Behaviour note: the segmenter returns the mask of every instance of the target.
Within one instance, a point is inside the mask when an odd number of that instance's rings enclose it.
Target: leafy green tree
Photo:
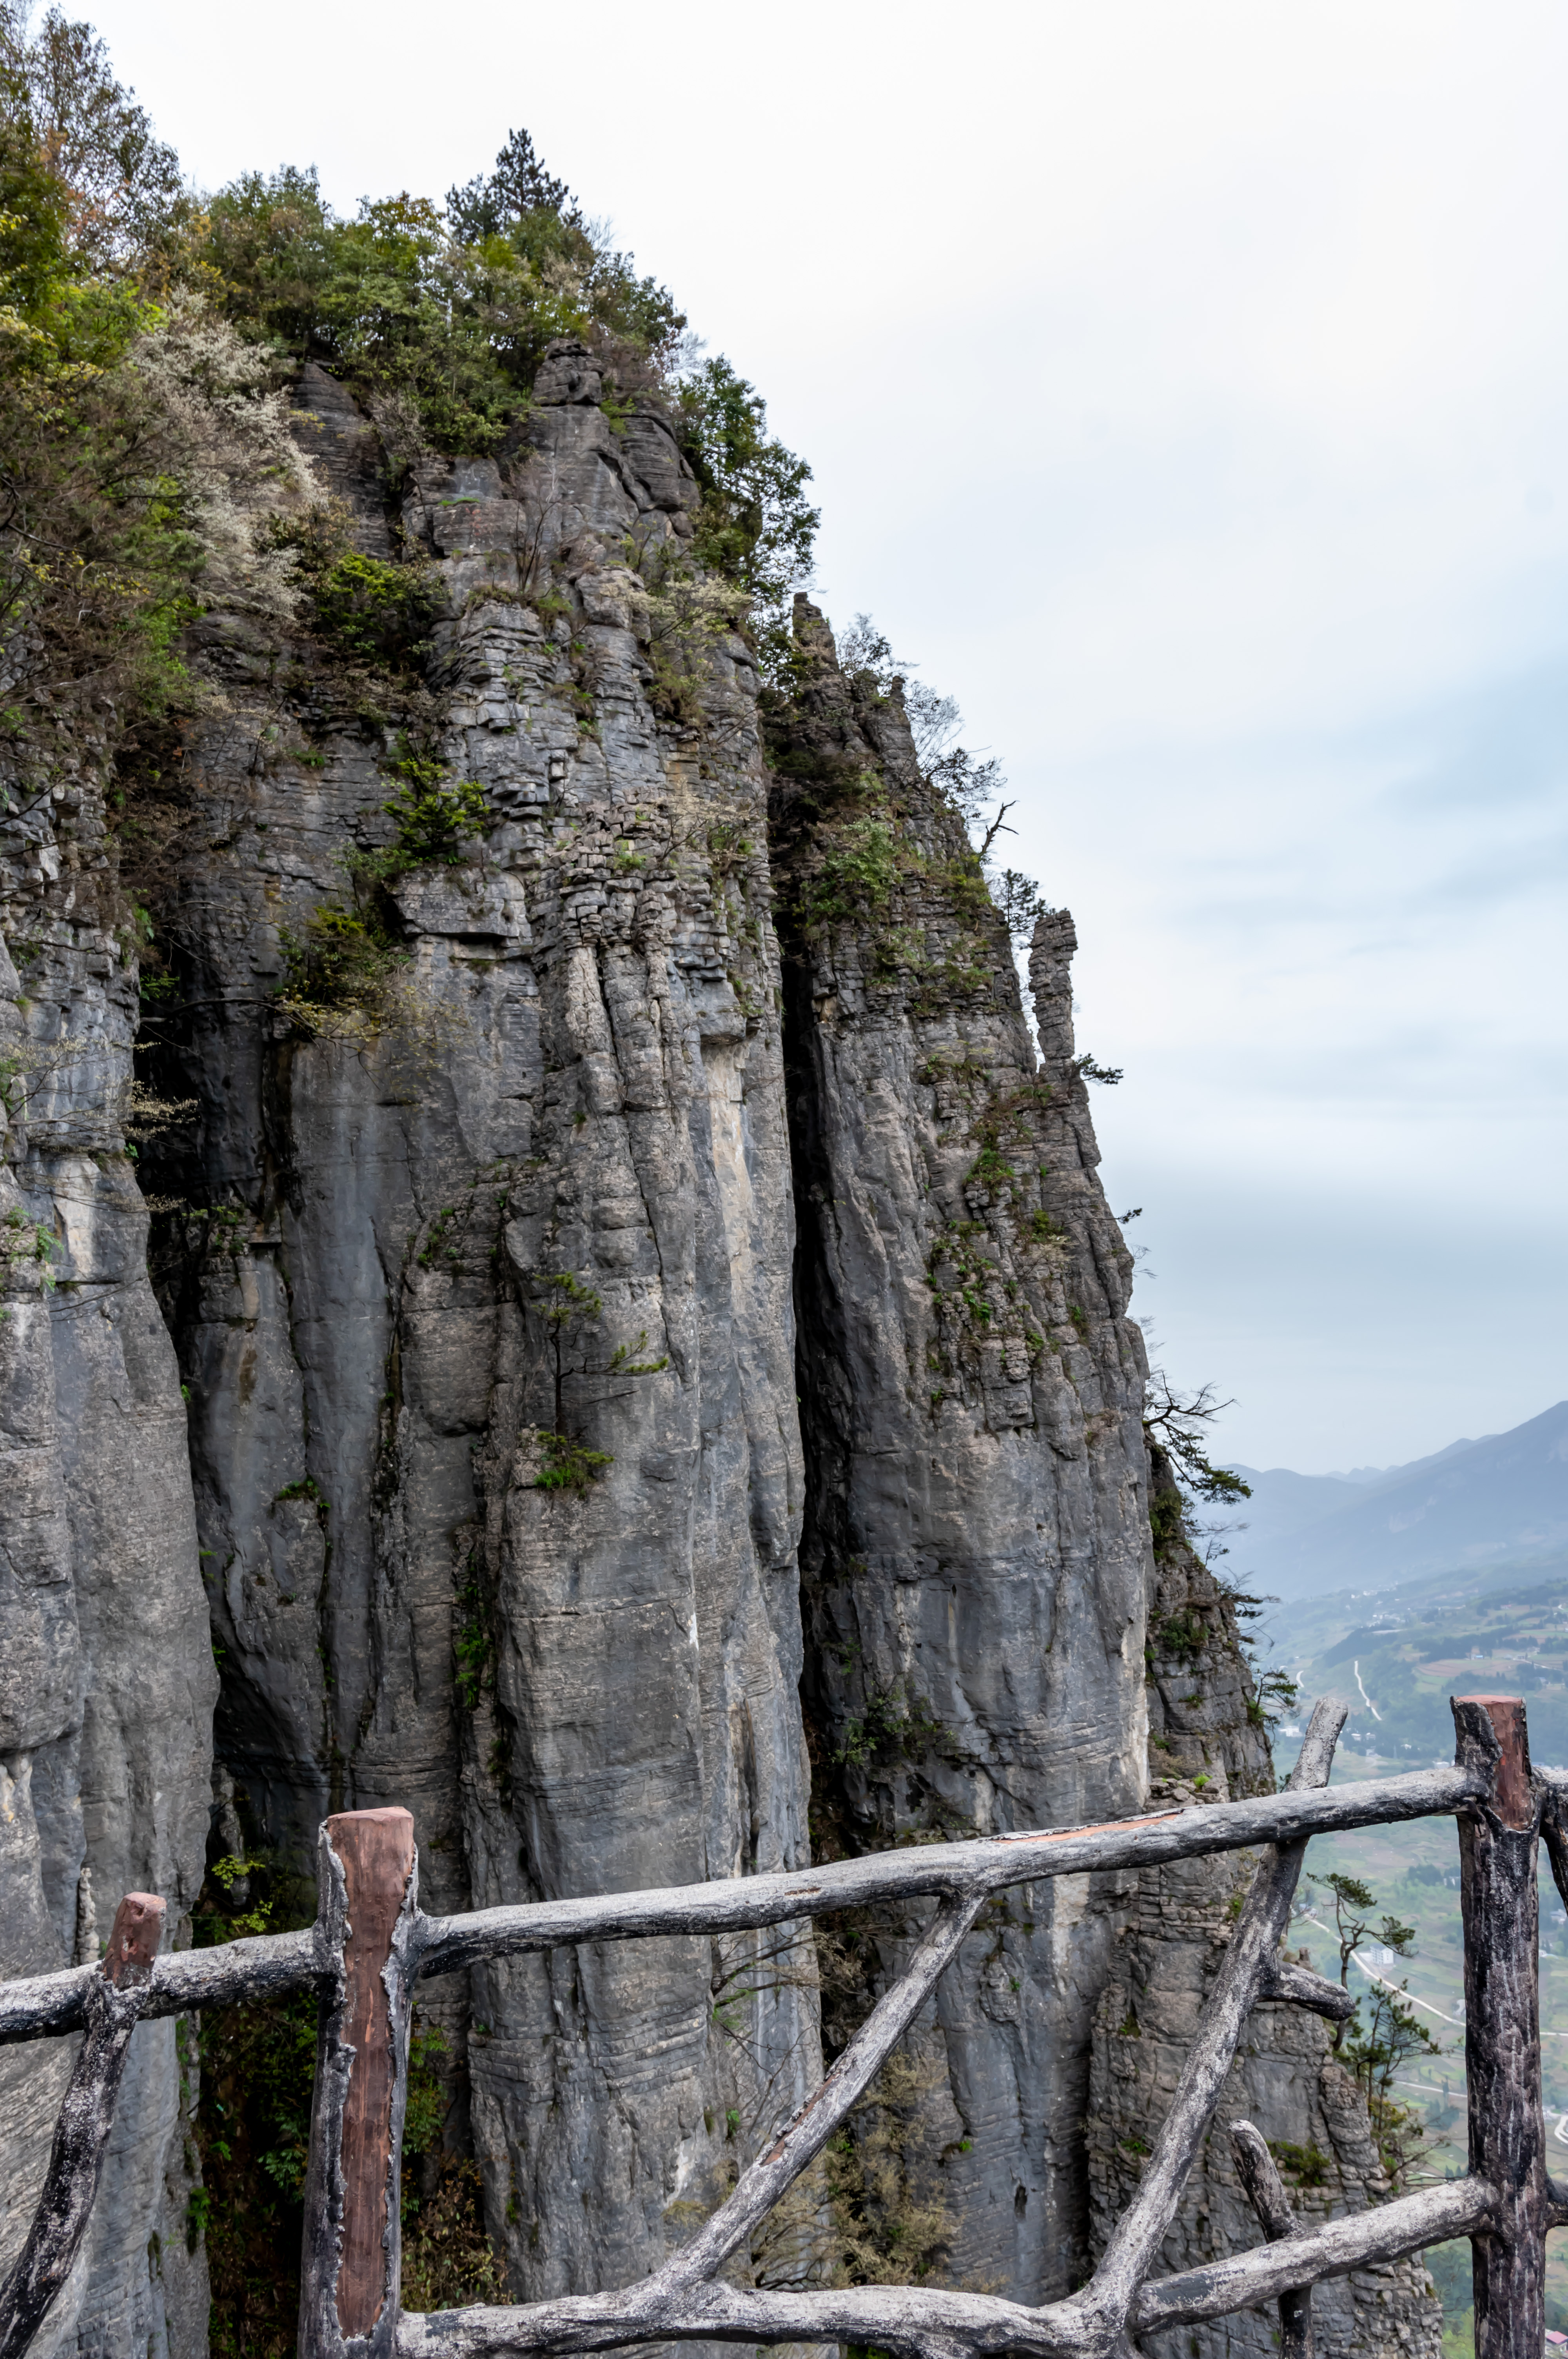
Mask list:
[[[494,169],[447,192],[446,212],[454,237],[460,245],[472,247],[504,233],[523,217],[543,211],[563,217],[577,212],[566,183],[547,172],[527,130],[514,130],[497,157]]]
[[[534,375],[551,338],[576,334],[601,345],[611,364],[663,368],[687,323],[667,290],[636,272],[632,257],[611,248],[539,161],[526,132],[514,132],[492,173],[449,193],[447,211],[409,192],[362,203],[355,220],[340,219],[323,199],[314,170],[243,175],[211,200],[187,239],[187,268],[215,291],[237,326],[269,338],[291,356],[318,359],[368,397],[399,393],[413,399],[426,432],[439,449],[471,451],[491,449],[525,408]]]
[[[1399,2102],[1397,2077],[1414,2057],[1443,2054],[1441,2043],[1431,2034],[1407,2001],[1408,1981],[1397,1986],[1376,1977],[1357,1997],[1356,2013],[1334,2029],[1332,2045],[1365,2095],[1381,2159],[1396,2192],[1407,2185],[1426,2131],[1419,2111]],[[1375,1893],[1364,1880],[1339,1872],[1313,1875],[1309,1880],[1327,1895],[1334,1915],[1341,1985],[1348,1987],[1348,1965],[1378,1919],[1380,1942],[1402,1962],[1412,1956],[1416,1930],[1390,1913],[1380,1913]]]
[[[50,189],[47,210],[63,207],[70,251],[90,272],[135,266],[167,231],[178,210],[182,186],[175,150],[157,139],[146,112],[114,77],[105,45],[85,23],[70,21],[58,6],[49,6],[35,30],[29,30],[30,8],[15,0],[0,0],[0,71],[6,120],[26,122],[34,146],[35,159]]]
[[[237,338],[186,289],[152,302],[137,276],[140,262],[165,263],[158,242],[174,220],[178,176],[90,31],[51,12],[31,38],[19,12],[0,0],[0,663],[9,688],[0,716],[0,756],[13,811],[26,810],[112,711],[122,732],[189,706],[196,694],[179,653],[183,625],[212,602],[276,614],[292,611],[292,558],[265,545],[267,516],[309,495],[265,354]]]
[[[767,432],[766,404],[722,356],[708,360],[681,383],[676,397],[681,441],[702,494],[693,549],[699,562],[744,588],[752,601],[752,627],[764,676],[776,681],[786,674],[793,651],[790,604],[794,591],[810,581],[819,510],[808,505],[804,488],[811,480],[811,467]]]
[[[482,787],[476,780],[449,781],[445,765],[413,756],[405,745],[402,757],[395,766],[403,779],[395,796],[381,807],[397,823],[396,864],[401,867],[430,863],[454,866],[461,860],[463,842],[482,835],[491,821]]]
[[[1343,1987],[1348,1987],[1348,1965],[1371,1927],[1377,1899],[1366,1882],[1342,1873],[1309,1875],[1309,1881],[1326,1893],[1333,1911],[1339,1958],[1339,1979]],[[1333,2038],[1336,2048],[1343,2041],[1345,2026],[1336,2026]]]

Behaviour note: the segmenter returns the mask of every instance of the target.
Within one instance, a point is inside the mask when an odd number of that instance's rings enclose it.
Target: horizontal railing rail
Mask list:
[[[1286,1792],[1226,1804],[1197,1805],[1098,1826],[1011,1833],[727,1881],[503,1907],[450,1917],[416,1913],[408,1936],[420,1975],[454,1972],[492,1957],[527,1954],[574,1943],[754,1930],[859,1906],[981,1889],[987,1895],[1057,1875],[1144,1868],[1180,1859],[1429,1816],[1450,1815],[1487,1792],[1486,1780],[1470,1770],[1454,1768],[1414,1773],[1327,1791]],[[147,2017],[164,2017],[268,1997],[330,1979],[337,1966],[318,1925],[301,1930],[244,1938],[215,1948],[165,1954],[156,1963],[143,2011]],[[0,2045],[79,2029],[94,1967],[83,1966],[0,1984]]]
[[[419,1909],[412,1818],[401,1809],[338,1813],[320,1831],[319,1916],[308,1930],[163,1956],[133,1957],[0,1984],[0,2045],[87,2028],[28,2245],[0,2293],[0,2359],[25,2351],[70,2268],[84,2230],[134,2021],[249,2002],[314,1985],[320,2015],[301,2270],[300,2359],[480,2359],[480,2354],[589,2352],[655,2341],[849,2342],[936,2359],[1016,2350],[1048,2359],[1112,2359],[1128,2336],[1277,2302],[1282,2359],[1311,2359],[1311,2286],[1463,2234],[1474,2240],[1477,2359],[1538,2359],[1543,2339],[1544,2233],[1568,2222],[1568,2196],[1546,2176],[1536,1976],[1536,1853],[1542,1839],[1568,1907],[1568,1777],[1530,1771],[1523,1705],[1516,1699],[1455,1699],[1456,1765],[1329,1789],[1328,1775],[1345,1710],[1319,1703],[1291,1778],[1281,1793],[1086,1827],[1011,1833],[750,1878],[433,1916]],[[911,1961],[807,2099],[747,2169],[726,2201],[658,2271],[622,2290],[421,2316],[401,2310],[398,2188],[414,1990],[419,1978],[568,1944],[758,1930],[889,1899],[936,1903]],[[910,2287],[790,2289],[730,2285],[718,2275],[827,2144],[916,2017],[996,1893],[1058,1875],[1129,1870],[1243,1848],[1262,1851],[1169,2111],[1092,2279],[1074,2296],[1035,2308],[985,2295]],[[1306,2231],[1294,2216],[1265,2143],[1249,2123],[1230,2125],[1237,2162],[1266,2240],[1255,2248],[1173,2277],[1151,2277],[1250,2012],[1260,1999],[1298,2005],[1341,2021],[1354,2007],[1346,1991],[1279,1954],[1310,1837],[1437,1814],[1459,1820],[1465,1945],[1470,2173]]]

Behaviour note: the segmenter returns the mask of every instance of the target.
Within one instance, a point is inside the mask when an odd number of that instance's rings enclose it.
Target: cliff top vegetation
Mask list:
[[[312,358],[343,379],[372,412],[395,461],[423,449],[475,453],[498,449],[526,416],[536,365],[552,338],[580,337],[600,360],[612,426],[643,397],[664,401],[702,491],[692,555],[744,592],[763,666],[786,659],[788,592],[809,575],[817,515],[806,497],[810,468],[768,432],[764,401],[722,356],[703,357],[674,298],[589,217],[518,130],[488,171],[436,201],[403,190],[339,217],[308,168],[243,175],[211,195],[193,190],[90,27],[51,8],[34,27],[22,0],[0,0],[0,763],[28,802],[69,770],[83,740],[104,746],[200,700],[181,656],[183,626],[211,605],[287,614],[297,595],[297,553],[275,519],[315,496],[287,431],[284,386]]]

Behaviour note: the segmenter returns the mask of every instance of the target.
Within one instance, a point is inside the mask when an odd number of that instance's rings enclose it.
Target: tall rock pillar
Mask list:
[[[1152,1563],[1141,1413],[1145,1366],[1141,1333],[1125,1317],[1131,1264],[1102,1195],[1084,1082],[1074,1062],[1067,963],[1075,940],[1065,912],[1041,920],[1033,964],[1044,1059],[1025,1023],[1009,940],[957,818],[921,776],[899,695],[841,672],[821,616],[797,601],[798,687],[770,718],[797,1223],[798,1359],[807,1479],[802,1569],[818,1852],[1101,1819],[1133,1810],[1144,1793],[1144,1621]],[[1112,1882],[1067,1877],[1018,1894],[989,1914],[942,1984],[922,2107],[955,2262],[969,2279],[1033,2301],[1064,2291],[1087,2252],[1083,2152],[1090,2017],[1110,1956]],[[887,1924],[858,1950],[874,1983],[903,1955],[911,1928]]]

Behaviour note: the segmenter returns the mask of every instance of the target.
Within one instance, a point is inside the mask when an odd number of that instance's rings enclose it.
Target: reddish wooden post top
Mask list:
[[[1501,1758],[1497,1767],[1493,1801],[1504,1823],[1520,1832],[1534,1823],[1525,1706],[1522,1698],[1499,1695],[1474,1695],[1453,1698],[1454,1703],[1480,1707],[1487,1713],[1501,1748]]]
[[[108,1945],[101,1968],[105,1980],[117,1985],[124,1980],[135,1981],[149,1973],[159,1949],[166,1916],[166,1901],[159,1897],[144,1893],[128,1893],[119,1901]]]
[[[337,2287],[338,2317],[344,2338],[368,2334],[381,2314],[384,2288],[389,2180],[393,2168],[393,2099],[397,2072],[396,2031],[383,1975],[415,1860],[414,1824],[410,1812],[399,1807],[335,1814],[327,1820],[328,1838],[344,1870],[349,1926],[345,1950],[347,1999],[341,2038],[354,2052],[342,2124],[341,2167],[343,2191],[342,2237]]]

